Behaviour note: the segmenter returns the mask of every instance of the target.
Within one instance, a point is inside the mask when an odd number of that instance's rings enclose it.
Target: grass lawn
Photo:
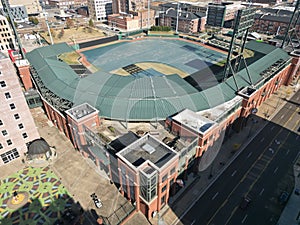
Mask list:
[[[11,225],[17,224],[24,225],[53,224],[56,219],[60,217],[62,212],[73,204],[73,199],[70,197],[68,192],[62,184],[59,178],[48,167],[42,168],[38,168],[26,167],[25,169],[21,170],[5,179],[0,181],[0,224]],[[26,192],[29,196],[27,203],[22,207],[15,209],[11,209],[8,204],[15,190],[19,193]]]
[[[75,52],[64,53],[59,56],[59,58],[63,61],[68,64],[77,65],[81,63],[77,60],[80,58],[80,55],[74,51]]]
[[[93,28],[85,27],[78,27],[78,29],[76,28],[64,29],[63,34],[64,35],[60,35],[62,29],[52,29],[52,35],[53,41],[54,43],[71,42],[76,42],[85,41],[89,39],[100,38],[98,37],[103,37],[105,36],[102,31]],[[50,41],[50,37],[48,36],[48,32],[40,33],[40,34],[48,43],[52,43]]]

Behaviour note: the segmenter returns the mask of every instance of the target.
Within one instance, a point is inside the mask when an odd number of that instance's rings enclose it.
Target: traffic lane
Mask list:
[[[257,159],[257,160],[250,169],[237,186],[233,191],[234,191],[228,198],[226,202],[226,204],[210,222],[210,224],[225,224],[230,223],[231,220],[235,213],[239,211],[239,206],[244,196],[250,197],[251,199],[253,198],[251,193],[247,193],[249,192],[249,186],[251,190],[252,185],[256,183],[259,179],[263,171],[267,168],[268,164],[272,159],[272,157],[267,155],[271,154],[267,151],[268,146],[264,149],[262,156]],[[245,219],[242,220],[245,221]]]
[[[194,207],[186,214],[182,220],[183,224],[190,224],[189,222],[194,221],[190,218],[196,219],[197,223],[200,222],[200,224],[204,223],[203,221],[207,222],[213,215],[220,205],[222,205],[225,200],[234,187],[234,184],[238,183],[242,176],[245,171],[246,173],[247,167],[251,167],[252,161],[248,160],[246,167],[243,168],[243,173],[236,174],[236,168],[241,166],[245,166],[245,162],[240,161],[237,167],[229,166],[224,172],[222,176],[217,180],[215,182],[201,198],[196,203]],[[231,179],[227,179],[228,176]],[[234,176],[230,175],[234,174]]]
[[[262,131],[262,135],[258,135],[254,140],[253,142],[255,146],[251,146],[251,143],[238,158],[240,158],[244,152],[244,155],[251,153],[253,153],[248,150],[254,147],[254,149],[260,149],[263,147],[261,143],[262,142],[269,139],[280,130],[280,126],[275,126],[272,124],[268,124]],[[200,217],[205,218],[209,217],[214,209],[213,207],[208,207],[203,210],[200,206],[200,210],[199,209],[198,203],[197,203],[196,207],[193,207],[190,212],[186,214],[192,216],[194,215],[192,214],[202,216]],[[209,202],[209,198],[211,198],[218,192],[217,189],[221,189],[217,186],[217,182],[215,186],[214,184],[198,202],[205,202]],[[234,163],[228,167],[222,176],[223,177],[227,177],[230,172],[232,172],[232,167]],[[287,117],[281,116],[284,114],[280,114],[279,113],[278,118],[273,118],[276,120],[285,121],[283,120]],[[225,192],[222,192],[218,197],[220,198],[226,196]],[[243,167],[238,167],[241,168],[246,168],[244,162],[238,164],[242,164]],[[255,153],[259,153],[259,151],[254,151],[254,154],[252,158],[255,158]],[[224,179],[219,179],[221,180],[223,184]],[[201,215],[199,215],[199,211],[201,211]],[[248,159],[246,162],[250,162]],[[230,186],[226,186],[230,189]],[[225,199],[222,203],[224,204]],[[184,220],[186,216],[182,219]],[[191,211],[195,211],[196,212],[191,212]],[[261,138],[260,140],[257,139]],[[272,130],[272,132],[269,131]]]
[[[293,161],[297,155],[299,151],[295,150],[286,155],[284,151],[280,151],[278,157],[274,158],[271,163],[272,163],[262,176],[258,182],[253,189],[253,194],[255,197],[253,200],[253,207],[249,207],[248,214],[253,216],[250,216],[245,224],[258,224],[257,221],[261,224],[267,225],[268,224],[274,224],[277,220],[283,207],[279,207],[278,198],[280,194],[279,189],[280,178],[284,177],[288,172],[288,170],[293,166]],[[294,138],[291,134],[291,138],[286,141],[290,143]],[[297,149],[298,144],[294,141],[294,149]],[[238,219],[230,223],[235,225]]]
[[[243,187],[238,187],[235,191],[234,197],[233,195],[228,197],[231,198],[227,200],[226,205],[223,206],[224,210],[220,211],[215,217],[212,221],[209,222],[212,224],[217,224],[221,222],[228,215],[227,211],[232,212],[229,216],[229,220],[231,220],[230,216],[231,217],[234,214],[238,207],[236,205],[235,207],[230,203],[233,202],[238,202],[238,199],[232,199],[236,196],[240,194],[241,198],[244,196],[239,193],[235,193],[240,189],[245,191],[244,192],[249,189],[248,188],[252,189],[252,185],[256,183],[260,178],[260,177],[264,171],[264,170],[268,169],[268,165],[272,160],[274,152],[276,156],[276,152],[281,144],[277,141],[274,141],[273,143],[272,139],[269,145],[270,146],[274,144],[278,146],[274,146],[271,153],[265,149],[264,148],[263,156],[258,159],[255,163],[255,164],[246,175],[243,182],[244,183]],[[275,136],[278,137],[282,132],[283,128],[280,128],[280,129],[279,133]],[[246,222],[246,218],[243,218],[242,222]],[[250,196],[253,194],[251,193],[247,194],[245,194]],[[282,136],[286,136],[284,133]]]
[[[285,129],[281,134],[286,136],[289,135],[282,145],[279,150],[254,186],[249,194],[252,198],[252,202],[246,212],[241,211],[243,210],[237,210],[236,214],[230,220],[229,224],[261,224],[265,225],[269,224],[273,224],[279,216],[274,216],[274,210],[278,210],[278,207],[273,207],[272,208],[273,204],[278,204],[277,200],[278,198],[278,193],[275,193],[279,180],[277,179],[281,177],[288,173],[289,167],[288,165],[293,166],[293,161],[298,153],[298,148],[299,144],[295,138],[297,135]],[[285,151],[292,147],[293,150],[289,151],[291,152]],[[290,146],[291,142],[294,146]],[[290,144],[287,148],[286,144]],[[281,214],[277,212],[277,215]]]
[[[193,208],[187,214],[182,221],[190,221],[190,218],[195,218],[200,221],[199,219],[207,221],[211,218],[216,210],[218,210],[219,206],[223,204],[225,200],[236,184],[238,184],[248,169],[255,161],[261,153],[260,151],[257,151],[257,149],[262,148],[266,148],[268,145],[267,139],[257,136],[255,141],[251,142],[233,163],[226,169],[222,175],[211,187],[199,200]],[[268,124],[265,129],[265,136],[270,139],[272,136],[269,131],[270,127]],[[217,192],[219,196],[214,197]],[[230,180],[226,177],[232,177]],[[238,173],[234,172],[238,170]],[[214,199],[216,201],[210,201]],[[188,224],[187,222],[183,224]],[[234,174],[233,178],[232,175]]]

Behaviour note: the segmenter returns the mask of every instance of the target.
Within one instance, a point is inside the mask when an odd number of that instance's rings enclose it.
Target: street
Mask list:
[[[293,187],[282,187],[280,180],[287,174],[299,152],[299,144],[300,140],[298,131],[300,118],[299,111],[299,100],[300,92],[298,91],[253,140],[236,159],[224,172],[207,191],[186,214],[178,224],[203,224],[220,225],[229,224],[233,225],[240,224],[254,224],[259,225],[276,224],[281,211],[284,206],[279,204],[278,199],[281,191],[289,190]],[[239,208],[243,197],[248,197],[252,200],[247,208],[243,210]]]

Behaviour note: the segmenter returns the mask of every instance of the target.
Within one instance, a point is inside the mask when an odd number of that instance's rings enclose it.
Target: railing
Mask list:
[[[239,100],[239,101],[234,104],[231,108],[220,115],[215,121],[215,122],[219,123],[221,122],[230,115],[234,112],[240,107],[242,103],[242,99]]]
[[[127,201],[117,209],[115,210],[114,211],[111,215],[107,217],[103,217],[104,223],[106,225],[118,225],[122,223],[132,212],[136,209],[134,205],[133,205],[128,201]]]

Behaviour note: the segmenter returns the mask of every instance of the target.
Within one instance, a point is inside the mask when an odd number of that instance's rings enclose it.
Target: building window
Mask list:
[[[165,174],[162,178],[162,182],[166,181],[168,177],[168,174]]]
[[[28,137],[27,133],[23,133],[22,135],[24,139]]]
[[[174,168],[176,167],[173,167],[170,172],[170,175],[174,174],[176,169]]]
[[[24,127],[22,123],[20,124],[18,124],[19,129],[23,129]]]
[[[5,81],[0,81],[0,86],[2,87],[6,87],[6,85]]]
[[[164,185],[161,191],[162,192],[166,191],[167,187],[167,185]]]
[[[12,145],[12,142],[10,138],[8,141],[7,139],[7,144],[10,145]]]
[[[19,114],[14,114],[14,118],[17,120],[21,118],[20,117]]]
[[[0,149],[3,149],[3,146],[0,142]]]
[[[12,103],[8,106],[10,106],[11,110],[15,109],[16,107],[14,103]]]
[[[11,96],[9,92],[6,92],[5,95],[6,99],[10,99],[11,97]]]
[[[6,130],[2,130],[2,135],[4,136],[8,135],[8,132]]]
[[[3,124],[3,121],[1,119],[0,121],[0,126],[4,125]]]
[[[164,195],[161,199],[161,205],[162,207],[166,204],[165,200],[166,202],[166,195]]]
[[[1,154],[1,158],[5,164],[21,156],[19,154],[17,150],[18,149],[12,149],[12,150],[5,153]]]

